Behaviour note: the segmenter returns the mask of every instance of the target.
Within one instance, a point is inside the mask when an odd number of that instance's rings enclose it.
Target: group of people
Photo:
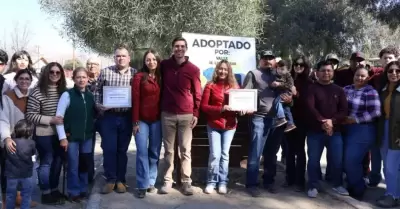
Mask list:
[[[384,68],[365,68],[365,58],[358,52],[351,55],[349,69],[336,71],[339,61],[337,57],[328,56],[317,64],[315,71],[311,72],[311,66],[306,56],[294,58],[291,65],[285,60],[278,61],[271,51],[260,52],[258,68],[249,71],[242,84],[237,83],[229,61],[223,60],[216,65],[212,78],[202,90],[200,82],[200,70],[184,55],[188,47],[185,38],[179,37],[172,41],[172,57],[162,60],[155,50],[151,49],[144,53],[142,70],[138,71],[130,66],[130,51],[126,45],[118,45],[114,52],[115,65],[100,69],[100,62],[94,59],[88,59],[87,68],[80,67],[74,70],[72,76],[75,85],[68,89],[63,67],[57,62],[48,63],[38,77],[33,70],[31,57],[24,50],[13,55],[7,71],[0,79],[2,93],[0,119],[1,153],[1,179],[3,206],[14,208],[17,203],[24,209],[36,205],[29,199],[33,184],[31,177],[36,155],[39,161],[38,174],[42,204],[62,205],[67,200],[78,202],[87,197],[87,187],[94,174],[94,147],[96,140],[96,132],[100,133],[105,183],[101,191],[104,195],[115,191],[119,193],[126,192],[127,151],[133,134],[136,145],[136,196],[140,198],[157,191],[155,187],[162,143],[164,147],[165,170],[160,171],[164,184],[157,190],[161,195],[170,193],[173,183],[174,155],[179,154],[181,165],[181,191],[184,195],[193,195],[191,180],[191,156],[192,130],[197,124],[200,112],[205,115],[210,148],[205,193],[209,194],[217,190],[221,195],[228,192],[229,151],[237,125],[238,117],[248,114],[251,134],[247,163],[246,184],[249,194],[255,197],[261,196],[258,180],[260,160],[264,156],[263,187],[273,194],[278,190],[274,180],[276,173],[276,154],[284,139],[286,155],[286,178],[285,187],[293,187],[298,191],[307,191],[308,197],[317,197],[319,186],[318,181],[322,179],[320,160],[323,149],[327,147],[328,164],[325,180],[332,182],[333,190],[340,194],[362,199],[367,186],[376,186],[381,180],[381,158],[383,162],[387,191],[377,202],[380,206],[395,207],[400,196],[400,185],[397,181],[400,145],[397,127],[399,121],[395,107],[400,101],[400,64],[397,60],[399,53],[396,47],[387,47],[379,54]],[[258,89],[258,106],[255,112],[232,110],[228,102],[229,90],[240,89]],[[132,103],[131,107],[113,108],[103,105],[104,86],[130,87]],[[58,190],[60,172],[67,161],[67,197]],[[8,55],[0,50],[0,71],[8,64]],[[308,186],[305,181],[306,159],[305,148],[306,136],[308,151]],[[343,173],[346,173],[347,189],[343,186]],[[175,152],[175,140],[179,142],[179,153]],[[369,172],[369,156],[370,152],[372,168]]]

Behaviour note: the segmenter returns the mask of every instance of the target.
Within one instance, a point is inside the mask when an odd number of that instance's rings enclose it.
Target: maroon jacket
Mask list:
[[[133,122],[139,122],[139,120],[149,122],[154,122],[160,119],[160,87],[158,83],[155,79],[148,77],[147,81],[142,81],[144,75],[143,71],[139,73],[135,74],[132,84],[132,104],[133,102],[132,109],[132,116]]]
[[[228,105],[229,97],[229,89],[235,89],[239,88],[238,86],[231,88],[223,82],[214,83],[210,82],[205,86],[201,102],[201,109],[205,114],[207,118],[207,123],[210,127],[218,129],[226,130],[235,129],[237,124],[236,112],[232,111],[228,111],[224,112],[221,111],[224,105]]]
[[[201,89],[200,72],[199,68],[190,62],[187,56],[185,62],[180,65],[178,65],[173,57],[169,59],[161,61],[161,69],[163,80],[161,110],[169,113],[178,114],[192,114],[197,117],[199,116],[199,112],[201,97]]]
[[[307,104],[309,113],[309,117],[307,117],[310,130],[317,132],[322,132],[322,120],[327,119],[332,119],[334,126],[334,131],[340,131],[340,123],[344,120],[347,115],[348,111],[348,105],[347,98],[345,94],[343,89],[339,86],[335,84],[321,85],[323,84],[315,83],[309,86],[307,98]]]

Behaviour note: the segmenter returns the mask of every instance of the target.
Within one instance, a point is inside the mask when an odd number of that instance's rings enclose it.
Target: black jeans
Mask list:
[[[306,157],[305,148],[306,133],[305,129],[300,125],[295,129],[287,133],[286,134],[286,144],[287,148],[286,159],[286,180],[289,185],[293,185],[304,186],[305,184]]]
[[[6,189],[7,183],[5,182],[7,182],[5,174],[5,167],[6,153],[6,149],[4,148],[0,148],[0,166],[1,172],[0,176],[1,190],[2,194],[4,194],[6,193]]]

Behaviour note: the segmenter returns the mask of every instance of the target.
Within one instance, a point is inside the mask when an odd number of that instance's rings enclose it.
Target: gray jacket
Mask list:
[[[255,69],[257,70],[249,71],[244,80],[243,87],[245,89],[257,89],[258,91],[258,105],[257,112],[254,114],[263,115],[267,115],[269,112],[272,106],[273,101],[275,97],[275,93],[274,92],[269,86],[269,84],[273,82],[275,80],[275,76],[272,74],[272,70],[265,70]]]
[[[5,150],[7,153],[5,167],[5,176],[8,178],[27,178],[32,177],[32,173],[33,165],[32,156],[36,154],[35,142],[31,139],[25,139],[17,138],[12,140],[14,140],[16,144],[16,153],[12,154]]]

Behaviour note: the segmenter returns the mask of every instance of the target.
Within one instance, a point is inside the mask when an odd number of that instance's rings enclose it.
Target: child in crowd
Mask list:
[[[291,76],[288,69],[288,63],[284,60],[280,60],[277,64],[277,68],[275,72],[275,80],[271,84],[272,88],[276,91],[276,97],[273,102],[273,109],[275,110],[274,127],[279,127],[287,123],[286,129],[285,127],[285,132],[288,132],[296,128],[289,105],[282,104],[281,99],[281,95],[286,93],[291,95],[296,94],[296,89],[294,86],[293,78]]]
[[[29,209],[30,207],[31,196],[33,185],[32,184],[33,165],[32,156],[34,156],[36,152],[35,143],[31,138],[33,134],[34,127],[32,123],[24,119],[17,122],[14,129],[12,136],[14,142],[10,145],[13,147],[6,147],[7,151],[5,169],[5,175],[7,180],[6,197],[6,209],[14,209],[16,200],[17,191],[17,187],[20,186],[21,190],[21,195],[22,199],[20,209]]]

